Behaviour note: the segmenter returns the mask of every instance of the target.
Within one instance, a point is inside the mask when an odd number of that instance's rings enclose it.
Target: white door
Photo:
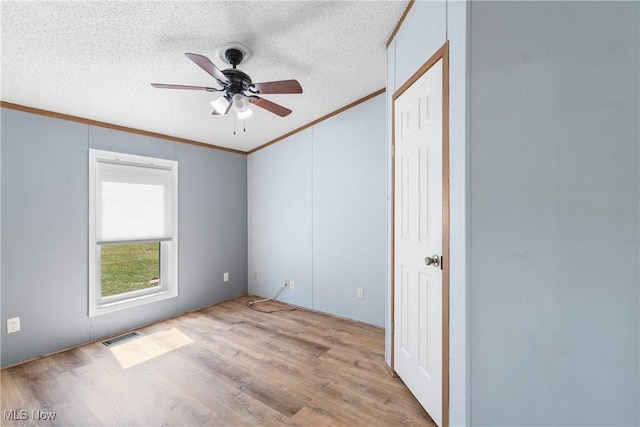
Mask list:
[[[427,265],[426,257],[431,257],[434,262],[442,253],[442,147],[443,139],[442,108],[442,59],[440,59],[394,101],[395,139],[394,257],[394,367],[396,372],[437,424],[442,426],[442,271],[437,262]]]

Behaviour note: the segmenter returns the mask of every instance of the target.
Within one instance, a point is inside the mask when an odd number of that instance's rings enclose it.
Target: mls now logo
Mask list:
[[[19,421],[23,421],[31,419],[36,420],[42,421],[47,420],[54,420],[56,417],[56,412],[46,411],[34,410],[30,412],[27,410],[22,409],[20,410],[15,409],[13,410],[3,410],[3,420]]]

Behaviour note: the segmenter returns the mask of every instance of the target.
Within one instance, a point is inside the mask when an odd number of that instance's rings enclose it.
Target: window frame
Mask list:
[[[89,279],[89,317],[110,313],[167,299],[178,297],[178,161],[102,150],[89,149]],[[97,164],[101,161],[144,167],[154,167],[171,170],[171,239],[160,240],[160,282],[158,286],[102,297],[101,284],[101,246],[109,244],[120,244],[135,243],[135,240],[115,241],[100,244],[97,240]],[[155,242],[159,240],[149,239],[148,242]]]

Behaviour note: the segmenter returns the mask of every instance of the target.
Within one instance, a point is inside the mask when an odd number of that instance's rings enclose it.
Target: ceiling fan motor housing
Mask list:
[[[222,73],[226,76],[230,83],[225,88],[226,93],[229,98],[236,94],[241,94],[248,89],[253,86],[251,79],[248,75],[243,72],[235,68],[231,69],[222,70]]]

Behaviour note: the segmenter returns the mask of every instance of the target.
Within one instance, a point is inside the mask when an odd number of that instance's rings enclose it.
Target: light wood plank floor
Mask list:
[[[384,338],[382,329],[301,309],[268,313],[258,312],[245,307],[249,297],[242,297],[215,306],[139,329],[139,337],[108,347],[98,342],[2,370],[1,425],[61,425],[65,426],[124,425],[252,426],[256,425],[325,426],[347,425],[386,426],[435,426],[399,378],[392,378],[384,364]],[[287,305],[270,302],[255,306],[262,310],[291,309]],[[56,412],[55,420],[41,421],[33,411]],[[12,416],[23,420],[6,420]]]

